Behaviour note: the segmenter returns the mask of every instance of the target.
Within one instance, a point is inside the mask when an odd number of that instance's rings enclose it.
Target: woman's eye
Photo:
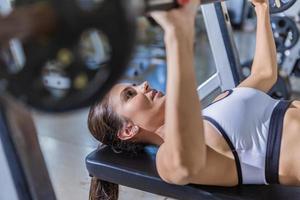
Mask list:
[[[134,95],[135,97],[135,92],[130,90],[129,89],[126,93],[126,100],[127,100],[133,97]]]

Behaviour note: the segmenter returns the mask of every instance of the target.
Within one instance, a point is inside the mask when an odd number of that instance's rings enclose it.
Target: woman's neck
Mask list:
[[[163,141],[164,139],[164,135],[165,137],[164,132],[164,125],[160,126],[155,132],[155,134],[156,134],[162,138]]]
[[[164,125],[161,126],[157,129],[154,131],[154,133],[156,136],[157,137],[153,137],[153,143],[159,146],[163,143],[164,143]]]
[[[138,137],[134,138],[136,139],[136,142],[140,142],[147,143],[159,146],[164,143],[164,125],[163,125],[154,130],[150,131],[146,129],[142,128],[139,130],[141,131]]]

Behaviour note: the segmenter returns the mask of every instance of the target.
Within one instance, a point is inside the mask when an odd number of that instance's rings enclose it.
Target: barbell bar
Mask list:
[[[178,7],[178,6],[183,5],[189,2],[189,0],[146,0],[142,1],[138,2],[142,2],[144,9],[147,12],[155,10],[166,10]],[[286,10],[293,6],[296,1],[297,0],[269,0],[270,9],[270,13],[273,14],[285,11]],[[201,4],[207,4],[221,2],[227,0],[201,0]],[[228,0],[226,1],[231,1],[229,0]],[[250,0],[249,0],[247,1],[252,1]]]

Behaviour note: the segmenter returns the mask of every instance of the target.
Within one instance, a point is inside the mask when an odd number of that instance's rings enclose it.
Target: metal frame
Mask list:
[[[239,84],[241,80],[241,75],[239,58],[234,41],[232,31],[228,14],[225,2],[221,3],[217,3],[202,6],[202,10],[209,40],[217,70],[215,74],[210,77],[209,79],[199,86],[197,90],[201,100],[206,98],[215,91],[220,88],[222,91],[233,88]]]
[[[6,156],[4,146],[1,141],[0,142],[0,178],[0,183],[1,187],[0,192],[0,199],[7,199],[14,200],[18,200],[18,196],[17,191],[15,187],[11,172],[9,166]],[[0,140],[1,140],[1,134],[0,136]]]
[[[231,16],[231,22],[233,26],[238,26],[238,28],[242,28],[239,26],[242,25],[242,24],[246,17],[248,9],[247,2],[246,0],[236,0],[234,1],[226,1],[226,3],[228,10],[232,10],[231,9],[234,11],[235,15]]]
[[[10,190],[4,192],[14,192],[13,196],[17,197],[16,199],[28,200],[32,199],[26,179],[24,175],[24,171],[21,166],[20,160],[18,156],[14,145],[12,139],[11,134],[8,127],[7,119],[4,112],[4,105],[0,105],[0,142],[2,145],[2,147],[4,158],[0,161],[1,165],[5,165],[9,168],[7,169],[6,167],[6,172],[8,169],[9,175],[10,176],[2,177],[1,175],[1,182],[5,180],[6,182],[7,180],[10,185],[6,188]],[[8,196],[11,194],[4,194]]]
[[[0,182],[6,183],[7,190],[0,192],[1,193],[0,197],[4,196],[5,197],[10,195],[14,197],[14,199],[21,200],[54,200],[56,199],[45,162],[41,151],[33,121],[30,113],[22,104],[18,103],[13,99],[7,96],[0,96],[0,161],[1,165],[0,169],[5,171],[1,171]],[[5,176],[1,175],[5,172]],[[11,198],[3,198],[7,200]]]

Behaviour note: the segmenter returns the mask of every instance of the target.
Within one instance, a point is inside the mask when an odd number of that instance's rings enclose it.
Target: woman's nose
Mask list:
[[[149,83],[146,81],[141,84],[141,88],[143,92],[147,92],[148,91],[150,87],[149,88]]]

